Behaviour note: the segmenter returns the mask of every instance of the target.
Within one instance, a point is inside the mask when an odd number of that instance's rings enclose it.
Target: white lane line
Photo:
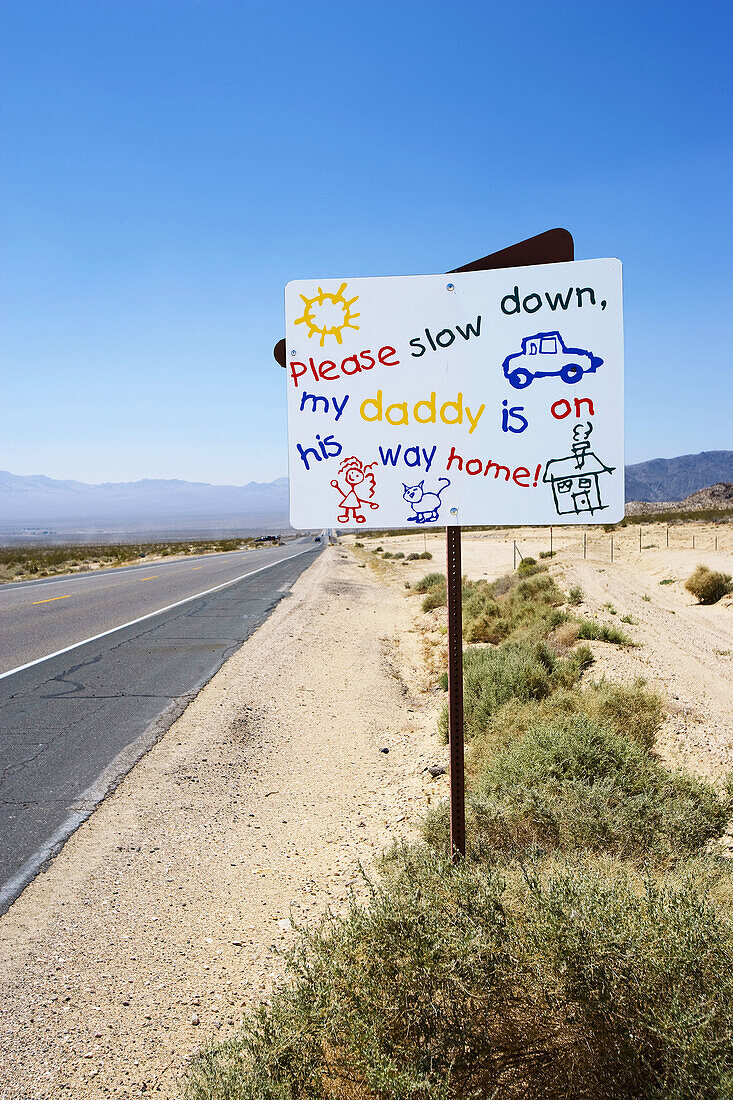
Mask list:
[[[221,584],[188,597],[106,631],[102,632],[42,657],[0,674],[0,680],[92,642],[131,626],[142,622],[150,618],[227,587],[249,577],[256,575],[286,561],[292,560],[314,548],[310,545],[297,553],[283,558]]]

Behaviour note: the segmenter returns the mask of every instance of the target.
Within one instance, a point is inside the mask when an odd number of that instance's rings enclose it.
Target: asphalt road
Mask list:
[[[303,540],[283,547],[190,558],[0,587],[0,913],[6,908],[75,829],[172,722],[223,663],[261,623],[320,552],[323,545]]]

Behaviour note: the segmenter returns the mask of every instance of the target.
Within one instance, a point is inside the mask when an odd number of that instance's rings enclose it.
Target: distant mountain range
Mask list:
[[[700,490],[719,483],[733,482],[733,451],[712,451],[666,459],[657,459],[626,466],[626,501],[668,502],[679,501]]]
[[[0,471],[0,534],[21,535],[24,531],[30,534],[83,532],[132,533],[143,531],[162,535],[177,532],[216,534],[265,528],[283,529],[288,527],[288,478],[280,478],[268,483],[251,482],[243,486],[222,486],[178,480],[146,479],[137,482],[91,485],[74,481],[61,481],[42,476],[22,476]]]
[[[206,534],[221,535],[265,529],[280,530],[288,528],[288,478],[280,478],[268,483],[251,482],[243,486],[223,486],[177,480],[145,479],[140,481],[94,485],[73,481],[62,481],[42,476],[22,476],[0,471],[0,535],[12,537],[75,534],[133,535],[143,533],[159,536]],[[658,459],[626,466],[626,501],[669,502],[682,500],[695,492],[721,482],[733,482],[733,451],[714,451],[668,459]]]

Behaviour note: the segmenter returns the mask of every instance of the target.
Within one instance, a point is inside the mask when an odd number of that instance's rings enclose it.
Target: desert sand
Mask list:
[[[306,572],[264,625],[232,658],[0,921],[0,1096],[5,1100],[98,1100],[103,1097],[178,1096],[188,1057],[234,1031],[244,1007],[265,995],[282,972],[281,951],[293,937],[292,924],[312,920],[328,906],[337,907],[363,882],[359,872],[386,843],[412,836],[426,804],[447,795],[447,777],[430,778],[425,766],[447,762],[434,730],[443,695],[434,684],[444,658],[444,610],[425,616],[406,585],[428,571],[446,568],[442,536],[417,533],[386,538],[345,537]],[[642,676],[664,693],[670,712],[657,748],[664,758],[719,780],[730,767],[733,750],[733,600],[699,608],[682,583],[699,561],[733,574],[733,534],[730,527],[695,527],[696,549],[692,550],[690,528],[675,528],[667,550],[664,529],[649,526],[639,552],[637,527],[615,533],[614,563],[610,562],[610,535],[597,530],[582,544],[582,531],[555,530],[550,568],[565,588],[578,583],[585,595],[579,612],[619,623],[641,644],[634,650],[591,642],[597,662],[587,675],[627,680]],[[515,539],[525,557],[549,548],[547,530],[465,532],[463,565],[466,575],[491,579],[512,569]],[[370,551],[377,546],[407,554],[429,548],[434,561],[382,561]]]

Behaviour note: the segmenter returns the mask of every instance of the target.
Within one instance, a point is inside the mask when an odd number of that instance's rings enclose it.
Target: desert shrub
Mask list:
[[[464,611],[464,626],[463,635],[466,642],[471,643],[477,643],[482,642],[486,643],[499,644],[507,638],[510,632],[510,626],[507,620],[502,617],[500,608],[495,604],[487,607],[474,617],[466,619]]]
[[[636,878],[624,867],[569,861],[531,879],[530,894],[537,907],[526,914],[527,951],[546,975],[557,974],[559,996],[566,1005],[580,1005],[593,1047],[604,1046],[608,1054],[609,1083],[591,1096],[635,1097],[644,1100],[722,1100],[733,1092],[733,993],[731,928],[708,897],[710,876],[695,868],[655,880],[649,877]]]
[[[545,559],[549,559],[555,556],[556,552],[553,550],[551,551],[542,551],[539,553],[539,557],[541,560]]]
[[[520,580],[513,588],[508,596],[509,600],[515,603],[522,600],[543,602],[551,606],[557,606],[565,602],[565,598],[555,583],[554,579],[548,573],[541,573]]]
[[[616,625],[603,623],[593,619],[582,618],[577,620],[578,624],[579,638],[586,640],[599,640],[623,646],[633,647],[637,644]]]
[[[514,575],[503,575],[493,582],[491,587],[494,598],[498,598],[505,595],[516,585],[518,578]]]
[[[425,596],[421,605],[423,612],[427,612],[439,607],[446,606],[447,602],[447,590],[445,586],[432,588]]]
[[[685,589],[696,597],[700,604],[713,604],[732,591],[731,576],[717,571],[712,571],[701,563],[685,582]]]
[[[489,866],[452,868],[420,846],[393,851],[379,880],[371,885],[368,907],[352,901],[342,915],[329,915],[314,930],[302,933],[288,960],[285,986],[268,1003],[246,1017],[238,1035],[190,1063],[186,1100],[455,1100],[478,1096],[515,1100],[713,1100],[730,1096],[733,1083],[733,975],[730,928],[710,900],[703,870],[652,879],[600,859],[548,858],[529,868],[508,865],[501,875]]]
[[[575,645],[579,637],[579,628],[577,623],[571,620],[562,623],[556,627],[549,636],[549,640],[554,649],[559,652],[563,652]]]
[[[589,685],[584,694],[583,711],[598,723],[635,739],[647,748],[651,747],[664,718],[664,707],[660,695],[646,688],[644,680],[638,679],[631,685],[603,681]]]
[[[463,631],[465,640],[470,643],[485,642],[496,644],[510,638],[541,641],[547,638],[551,630],[568,616],[557,608],[564,603],[564,596],[548,573],[522,578],[501,578],[491,583],[484,580],[463,582]]]
[[[395,556],[392,552],[388,551],[384,551],[382,555],[383,559],[391,559]]]
[[[359,548],[364,548],[364,543],[359,541],[355,541],[354,544],[354,548],[360,549]]]
[[[541,701],[525,701],[515,698],[510,699],[492,714],[484,729],[470,742],[466,765],[470,776],[477,776],[497,751],[509,742],[522,736],[533,726],[566,724],[580,714],[617,734],[632,738],[646,748],[650,748],[664,717],[663,703],[659,695],[646,687],[643,680],[638,680],[632,685],[615,684],[605,681],[590,684],[581,690],[577,687],[559,688]],[[574,656],[575,661],[583,661],[585,647],[579,647]]]
[[[521,560],[516,572],[519,577],[524,577],[531,576],[540,572],[545,572],[547,568],[545,565],[540,565],[533,557],[526,557]]]
[[[391,556],[395,559],[403,559],[406,557],[405,556],[404,552],[398,551]]]
[[[409,561],[413,561],[421,559],[420,558],[420,554],[418,553],[410,553],[407,557],[408,562]]]
[[[582,588],[578,586],[572,586],[569,591],[568,596],[568,603],[575,606],[581,604],[584,598],[584,594]]]
[[[433,556],[431,552],[424,551],[419,554],[419,558],[422,560],[432,560]]]
[[[711,785],[684,772],[672,772],[649,755],[640,743],[580,715],[542,726],[533,726],[486,761],[467,800],[467,834],[470,838],[470,854],[475,860],[557,849],[600,850],[627,859],[686,857],[723,832],[733,810],[733,797],[721,797]],[[429,816],[425,836],[443,850],[447,847],[446,811],[443,807]]]
[[[487,729],[491,716],[505,703],[511,699],[525,702],[542,700],[560,687],[566,687],[577,682],[588,659],[593,660],[587,650],[572,654],[564,660],[558,660],[545,643],[508,642],[495,649],[483,648],[470,648],[464,652],[464,729],[467,740],[480,735]],[[447,741],[448,713],[446,704],[439,719],[439,731],[443,739]]]
[[[444,574],[435,572],[426,575],[412,585],[412,591],[419,593],[427,593],[431,588],[442,587],[446,586],[446,578]]]

